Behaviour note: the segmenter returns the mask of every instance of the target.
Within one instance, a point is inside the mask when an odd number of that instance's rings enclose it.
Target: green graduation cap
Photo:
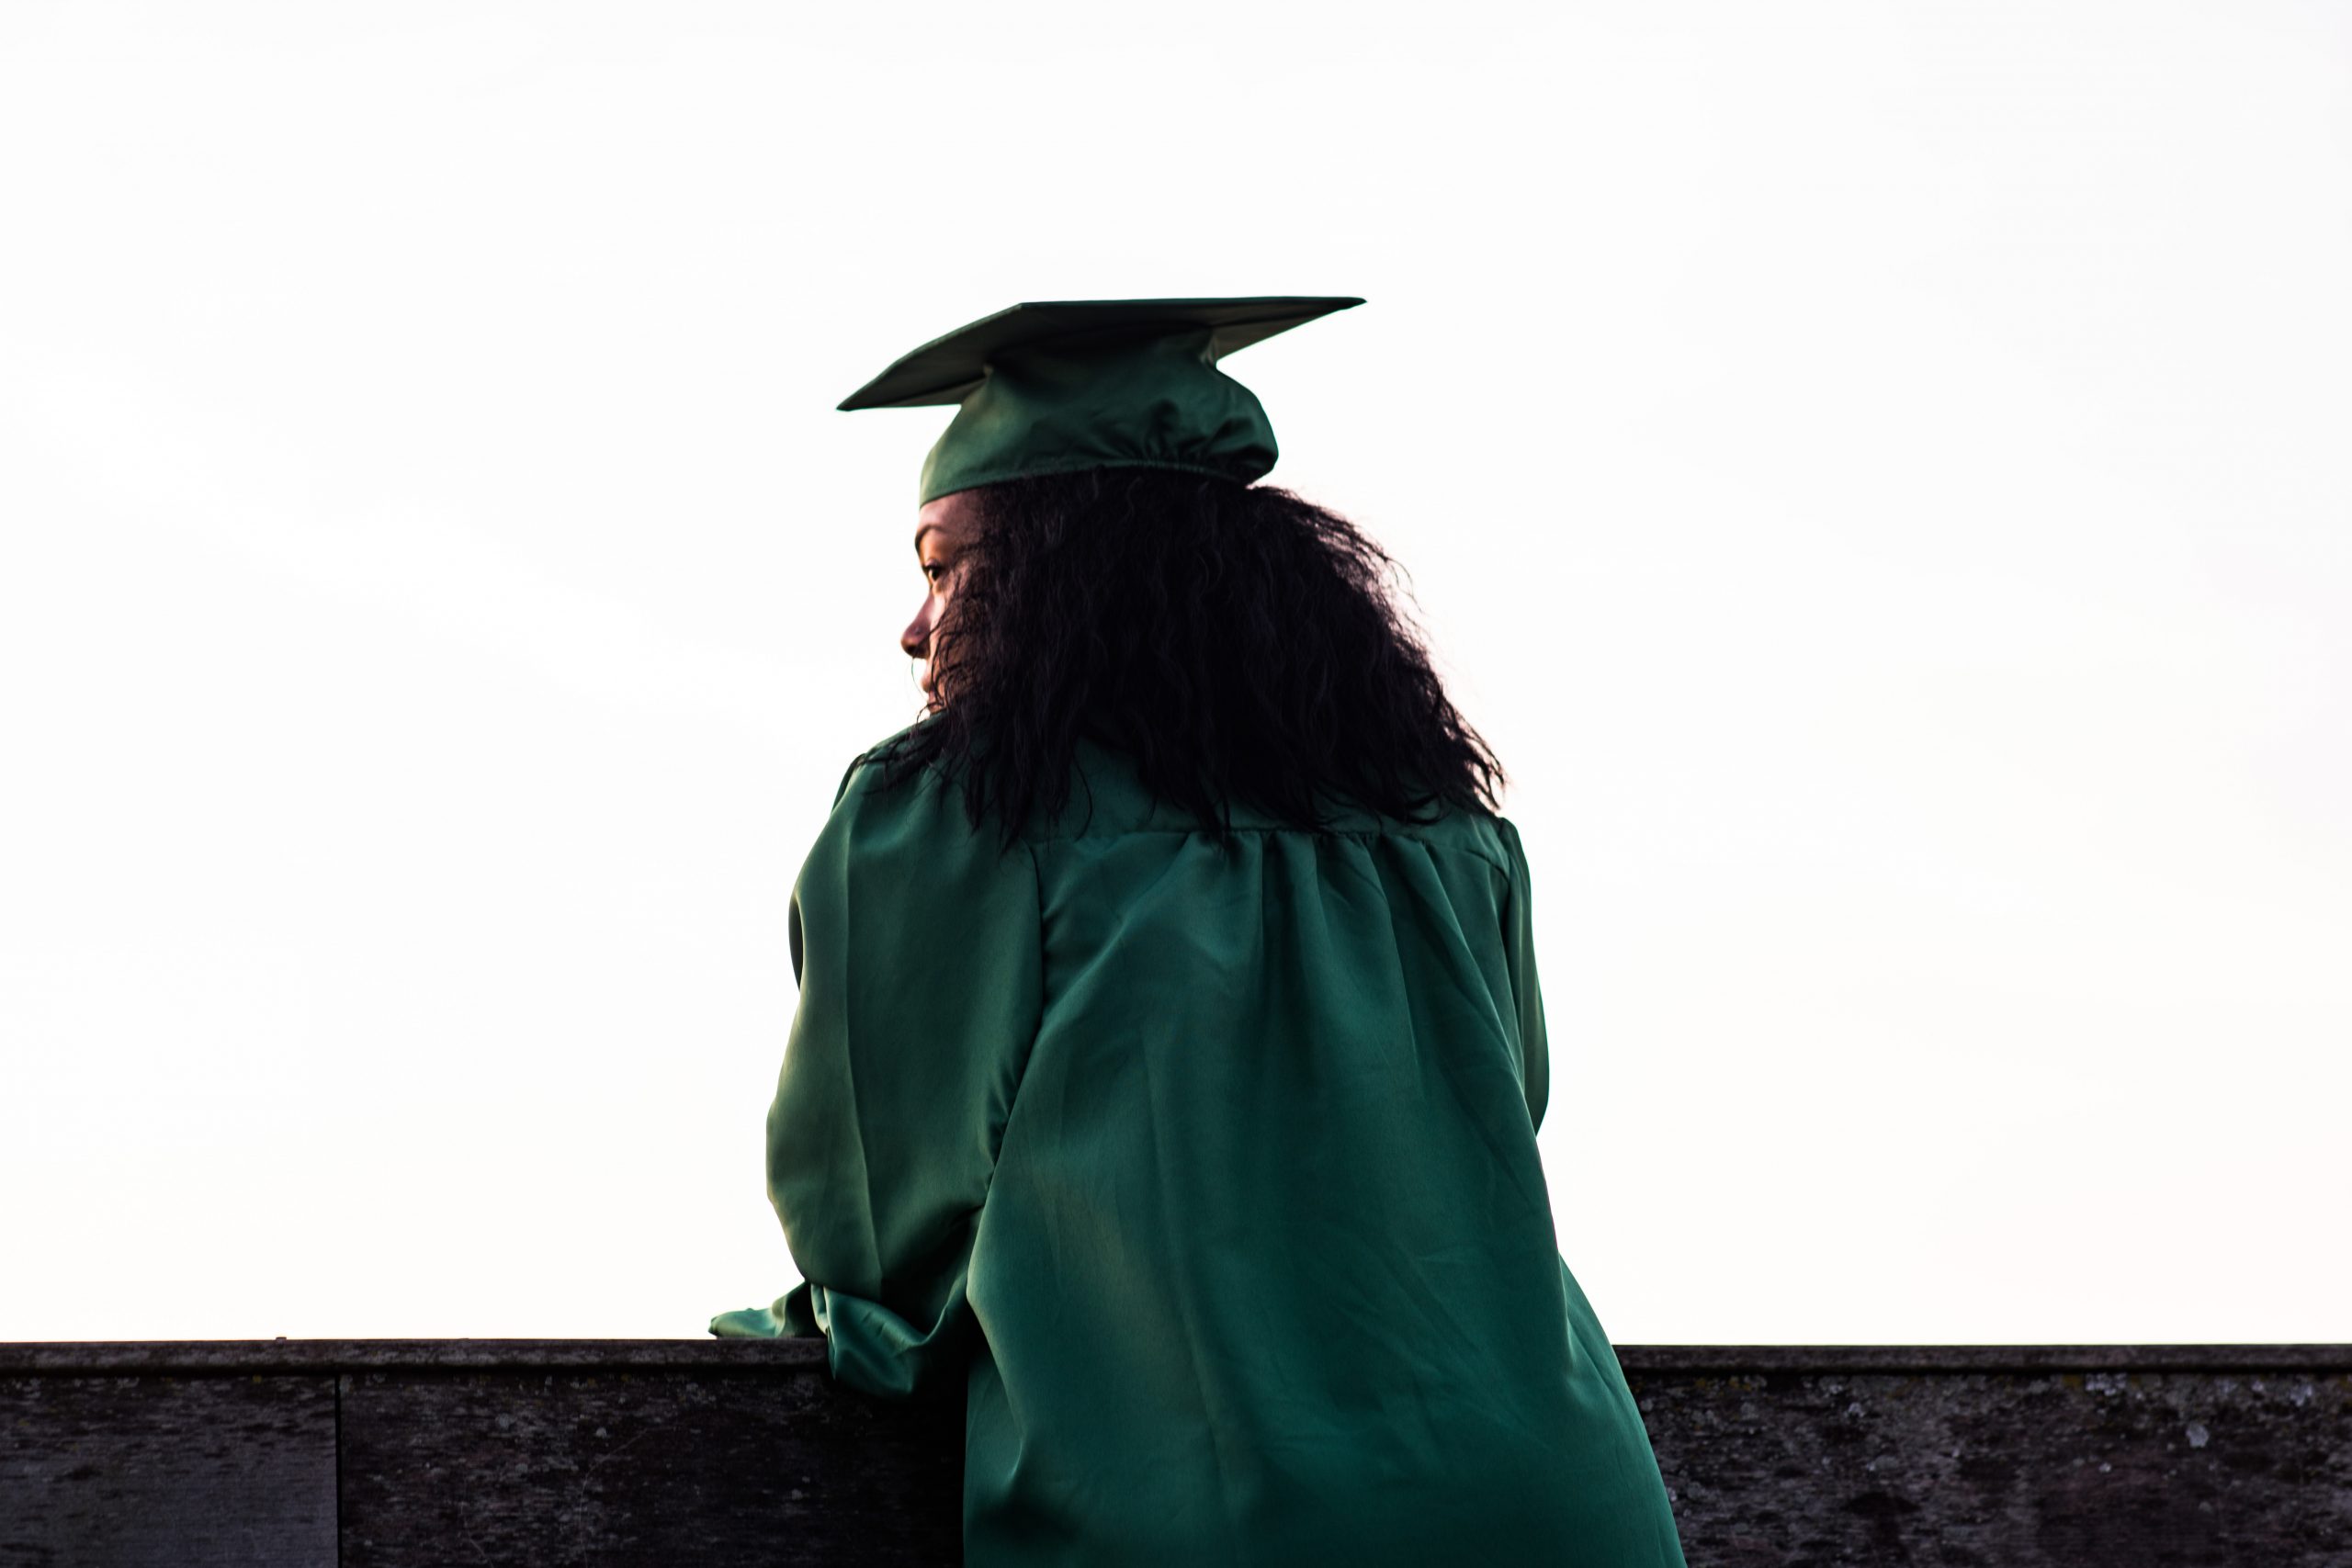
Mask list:
[[[1027,302],[981,319],[909,353],[838,406],[842,410],[961,404],[923,465],[921,501],[1011,479],[1113,467],[1154,467],[1217,474],[1249,483],[1272,469],[1278,453],[1272,427],[1256,396],[1216,368],[1219,358],[1293,327],[1363,302],[1356,298],[1268,297],[1264,298]]]

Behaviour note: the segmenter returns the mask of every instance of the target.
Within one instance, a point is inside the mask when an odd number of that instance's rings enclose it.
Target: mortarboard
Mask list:
[[[1112,467],[1150,467],[1214,473],[1249,483],[1272,469],[1278,452],[1270,423],[1256,396],[1216,367],[1220,357],[1306,321],[1363,302],[1351,297],[1267,297],[1263,298],[1027,302],[988,316],[913,350],[838,406],[842,410],[959,404],[960,409],[926,457],[920,501],[1011,479]]]

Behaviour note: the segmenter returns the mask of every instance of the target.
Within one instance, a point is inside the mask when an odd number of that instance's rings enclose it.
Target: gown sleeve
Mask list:
[[[965,1275],[1018,1077],[1039,1024],[1042,971],[1037,879],[1028,847],[970,828],[958,795],[930,771],[888,793],[878,790],[878,766],[854,769],[796,884],[788,930],[800,995],[767,1125],[767,1190],[805,1282],[770,1307],[721,1314],[710,1326],[718,1336],[825,1335],[833,1375],[871,1393],[903,1397],[925,1390],[937,1373],[960,1370],[969,1321]]]
[[[1518,832],[1510,821],[1498,819],[1501,837],[1508,852],[1509,886],[1502,914],[1506,964],[1513,995],[1521,1048],[1524,1092],[1532,1123],[1540,1129],[1548,1101],[1549,1073],[1548,1044],[1532,930],[1532,887],[1530,872]]]

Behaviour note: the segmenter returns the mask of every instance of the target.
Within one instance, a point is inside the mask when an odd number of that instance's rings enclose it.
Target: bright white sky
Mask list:
[[[1457,696],[1514,771],[1559,1068],[1545,1145],[1564,1249],[1621,1341],[2352,1339],[2352,18],[2328,3],[1363,5],[1015,6],[5,4],[0,51],[0,1337],[685,1335],[792,1280],[761,1185],[761,1123],[791,1010],[787,892],[847,758],[916,711],[896,635],[921,591],[909,547],[915,469],[944,411],[835,415],[834,401],[914,343],[1023,298],[1360,292],[1372,303],[1233,360],[1283,434],[1279,480],[1351,513],[1403,558]]]

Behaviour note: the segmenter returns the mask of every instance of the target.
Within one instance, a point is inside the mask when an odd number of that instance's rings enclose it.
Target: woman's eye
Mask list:
[[[924,576],[929,580],[935,582],[944,575],[944,568],[941,563],[925,563],[922,569]]]

